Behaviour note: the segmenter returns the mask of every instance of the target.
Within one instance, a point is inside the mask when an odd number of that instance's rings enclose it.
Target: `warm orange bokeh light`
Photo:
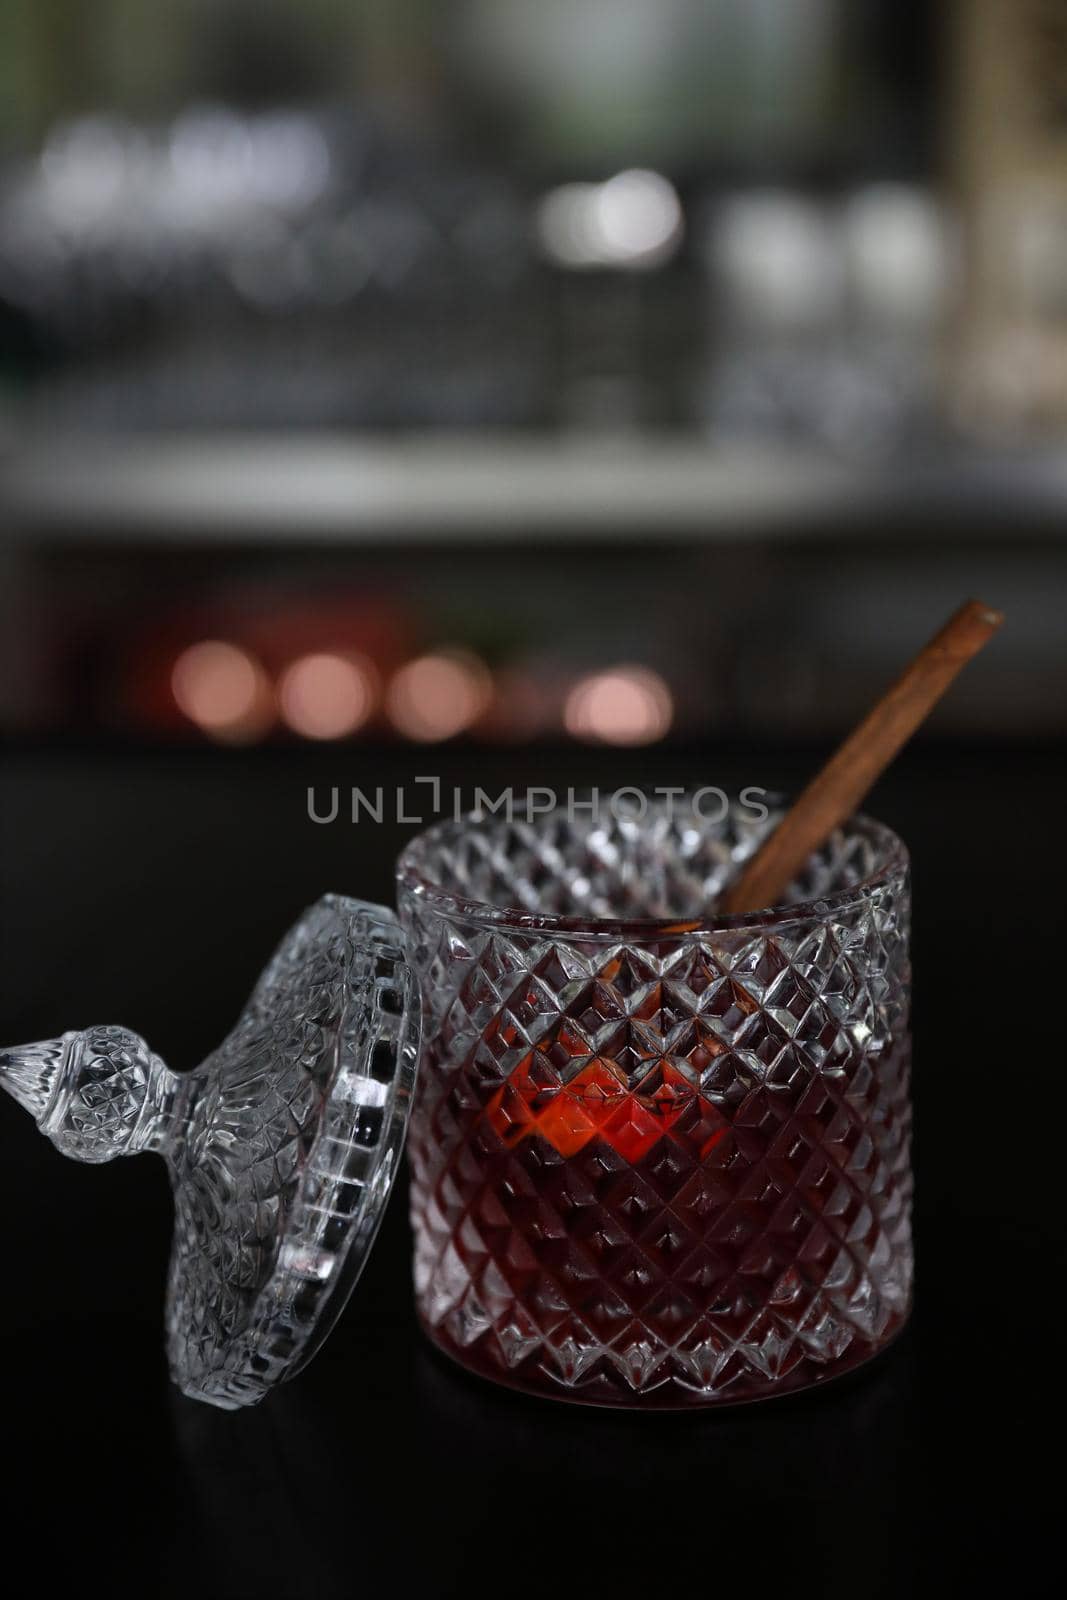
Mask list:
[[[396,730],[407,738],[423,742],[444,740],[470,727],[488,708],[493,694],[488,670],[478,658],[465,652],[455,651],[426,655],[408,663],[397,672],[389,686],[387,701],[388,714]]]
[[[171,688],[179,709],[208,736],[227,742],[253,740],[262,734],[272,721],[269,686],[263,669],[254,657],[237,645],[220,640],[205,640],[188,647],[177,659],[171,672]]]
[[[278,684],[278,702],[282,719],[291,730],[307,738],[327,740],[343,738],[353,733],[366,722],[373,708],[376,690],[374,669],[365,658],[327,653],[313,653],[298,658],[285,669]]]
[[[619,745],[642,745],[661,739],[670,729],[673,713],[673,700],[667,684],[657,673],[641,666],[622,666],[590,675],[577,683],[567,696],[564,713],[565,728],[575,738]]]

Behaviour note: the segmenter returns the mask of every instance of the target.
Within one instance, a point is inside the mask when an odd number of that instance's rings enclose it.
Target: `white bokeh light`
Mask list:
[[[802,196],[768,190],[733,197],[720,206],[713,229],[712,249],[720,280],[737,312],[745,319],[773,328],[796,330],[822,325],[837,312],[843,296],[844,276],[839,247],[830,219],[819,207]]]
[[[915,187],[886,183],[867,186],[850,199],[844,218],[845,239],[852,289],[867,312],[891,324],[924,325],[936,319],[944,304],[951,278],[951,252],[946,222],[935,199]]]
[[[599,184],[573,183],[560,186],[542,197],[537,216],[538,235],[545,254],[558,265],[574,269],[611,268],[622,270],[649,270],[667,261],[676,251],[684,234],[684,217],[679,197],[670,182],[659,173],[633,168]]]

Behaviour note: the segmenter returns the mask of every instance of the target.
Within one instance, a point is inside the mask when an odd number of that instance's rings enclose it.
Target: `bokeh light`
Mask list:
[[[854,295],[866,312],[888,326],[931,326],[944,306],[951,280],[952,250],[948,227],[935,198],[916,187],[878,182],[860,190],[849,200],[844,213],[844,242]]]
[[[843,265],[832,220],[827,210],[805,196],[786,191],[754,190],[733,196],[718,208],[711,239],[712,258],[734,315],[746,322],[771,330],[799,330],[823,326],[840,308],[844,285]]]
[[[643,271],[662,265],[675,254],[684,233],[684,217],[679,197],[669,180],[656,172],[637,169],[625,171],[600,184],[568,183],[545,194],[538,211],[538,232],[543,251],[556,264],[570,269],[608,268]]]
[[[218,640],[205,640],[189,646],[176,660],[171,675],[171,686],[175,701],[184,715],[210,737],[228,742],[244,742],[256,739],[270,726],[273,716],[269,683],[259,662],[248,652],[235,644]]]
[[[390,683],[387,698],[387,711],[394,728],[405,737],[422,742],[434,742],[449,738],[467,729],[487,711],[492,699],[491,679],[483,663],[471,653],[455,650],[429,654],[410,661],[398,671]]]
[[[579,681],[567,696],[564,712],[565,727],[573,737],[589,741],[620,745],[641,745],[655,742],[669,731],[673,715],[673,701],[670,689],[659,674],[640,666],[621,666],[593,674]]]
[[[374,706],[376,683],[373,667],[365,658],[328,653],[313,653],[298,658],[285,669],[278,684],[278,704],[282,719],[293,732],[310,739],[332,740],[349,736],[366,722]]]

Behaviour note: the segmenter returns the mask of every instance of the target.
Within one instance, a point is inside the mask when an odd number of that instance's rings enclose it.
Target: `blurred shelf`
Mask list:
[[[856,522],[893,525],[894,532],[926,532],[932,515],[945,535],[1003,534],[1006,518],[1034,536],[1062,539],[1067,522],[1067,451],[960,453],[858,465],[791,445],[706,445],[697,440],[623,436],[604,440],[502,436],[309,437],[244,435],[229,439],[193,436],[125,439],[82,437],[9,449],[0,469],[0,516],[8,539],[107,542],[425,543],[581,536],[593,540],[742,539],[815,535]]]

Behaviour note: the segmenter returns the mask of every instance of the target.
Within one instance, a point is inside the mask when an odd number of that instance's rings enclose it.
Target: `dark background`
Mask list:
[[[171,1207],[162,1165],[147,1158],[87,1171],[57,1156],[13,1104],[0,1104],[2,1532],[10,1568],[54,1585],[150,1595],[348,1595],[390,1586],[434,1596],[738,1593],[909,1596],[920,1582],[1043,1595],[1055,1557],[1055,1479],[1063,1050],[1057,985],[1063,870],[1067,469],[1067,34],[1059,1],[809,0],[190,0],[151,9],[127,0],[7,0],[0,23],[0,897],[0,1038],[21,1042],[108,1020],[137,1028],[174,1067],[194,1066],[222,1038],[283,929],[327,889],[391,903],[393,862],[411,827],[310,823],[307,786],[397,786],[429,773],[461,788],[693,783],[796,791],[914,650],[968,594],[1005,609],[1006,625],[878,786],[868,805],[908,842],[914,865],[917,1303],[909,1329],[874,1368],[820,1394],[704,1416],[617,1415],[530,1402],[469,1379],[431,1352],[415,1328],[404,1196],[398,1192],[350,1309],[307,1373],[252,1413],[224,1416],[171,1389],[160,1346]],[[407,666],[453,684],[416,738],[394,695]],[[343,689],[292,705],[289,674],[323,656]],[[603,186],[637,168],[640,181],[605,235]],[[611,716],[581,720],[576,704],[607,677]],[[227,646],[229,668],[203,670],[203,643]]]

